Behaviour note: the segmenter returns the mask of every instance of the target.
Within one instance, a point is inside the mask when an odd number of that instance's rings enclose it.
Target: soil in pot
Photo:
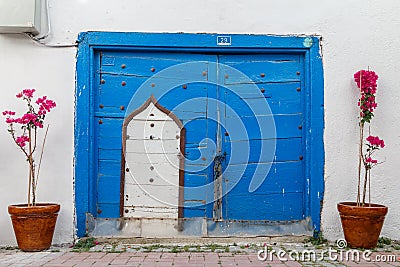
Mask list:
[[[8,207],[8,211],[11,216],[12,223],[19,248],[23,251],[41,251],[47,249],[51,246],[53,236],[57,218],[60,208],[59,204],[40,203],[35,206],[28,207],[27,204],[11,205]]]
[[[375,247],[377,244],[384,220],[388,210],[386,206],[375,204],[365,204],[365,206],[357,206],[357,203],[353,202],[342,202],[337,205],[338,210],[340,215],[345,238],[349,247],[355,248],[362,248],[369,249]]]

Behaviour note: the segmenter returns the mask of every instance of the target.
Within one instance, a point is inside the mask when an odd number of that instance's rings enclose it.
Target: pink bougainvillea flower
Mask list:
[[[365,139],[369,142],[370,145],[379,147],[384,148],[385,145],[384,140],[381,139],[377,136],[369,136]]]
[[[366,160],[366,162],[374,164],[378,162],[378,161],[373,159],[370,157],[369,156]]]
[[[26,142],[29,142],[29,137],[24,135],[20,136],[15,139],[15,141],[20,147],[24,147],[26,144]]]
[[[38,98],[36,102],[39,106],[39,110],[38,115],[45,115],[48,111],[49,113],[52,108],[56,107],[56,104],[53,100],[47,99],[47,96],[43,96],[42,98]]]
[[[36,90],[34,89],[24,89],[22,92],[23,95],[28,98],[32,98],[34,93]]]
[[[18,98],[22,98],[23,97],[23,93],[21,92],[17,94],[16,97]]]
[[[2,113],[5,117],[7,115],[11,115],[12,116],[16,114],[15,112],[7,110],[6,110]]]

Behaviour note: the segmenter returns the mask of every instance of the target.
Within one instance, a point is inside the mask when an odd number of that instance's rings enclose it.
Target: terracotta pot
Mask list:
[[[366,248],[364,249],[374,248],[377,244],[379,237],[388,208],[385,206],[377,204],[367,204],[364,206],[357,206],[357,203],[353,202],[343,202],[336,205],[340,215],[345,238],[347,242],[347,245],[353,248]]]
[[[25,204],[12,205],[8,206],[8,211],[11,216],[11,218],[18,246],[23,251],[41,251],[49,248],[51,244],[53,236],[58,213],[60,209],[60,205],[56,204],[40,203],[29,207]]]

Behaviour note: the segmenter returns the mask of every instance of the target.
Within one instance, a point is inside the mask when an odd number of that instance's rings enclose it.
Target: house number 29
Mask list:
[[[217,36],[217,45],[227,46],[231,45],[231,36]]]

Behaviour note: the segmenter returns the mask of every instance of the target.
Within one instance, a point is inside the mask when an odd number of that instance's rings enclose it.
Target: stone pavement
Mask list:
[[[400,248],[398,244],[384,245],[378,249],[370,250],[354,250],[346,248],[341,249],[334,244],[326,244],[313,245],[301,242],[293,243],[282,242],[262,243],[250,243],[244,242],[195,244],[175,243],[139,243],[132,244],[119,241],[105,241],[99,242],[93,239],[78,241],[78,246],[70,247],[66,245],[58,247],[55,246],[46,251],[30,253],[20,251],[14,247],[0,248],[0,266],[127,266],[138,266],[142,267],[149,266],[155,267],[160,266],[171,266],[175,267],[198,266],[222,267],[229,266],[282,266],[322,266],[326,267],[337,266],[358,266],[362,267],[377,266],[400,266]]]

